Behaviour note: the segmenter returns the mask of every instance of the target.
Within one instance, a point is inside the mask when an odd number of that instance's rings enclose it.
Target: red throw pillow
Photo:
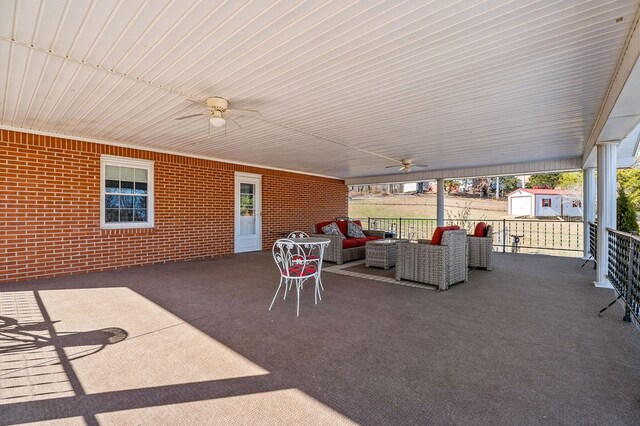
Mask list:
[[[439,245],[441,244],[442,236],[444,231],[444,227],[437,227],[435,230],[433,235],[431,239],[431,244],[434,245]]]
[[[343,220],[340,220],[336,222],[339,229],[342,234],[346,237],[347,237],[347,228],[348,226],[347,221]]]
[[[432,245],[440,245],[442,241],[442,238],[444,231],[451,230],[457,230],[461,229],[456,225],[452,225],[454,226],[449,226],[437,227],[432,237],[431,242]]]
[[[473,236],[474,235],[476,237],[485,237],[486,235],[486,230],[487,224],[484,222],[480,222],[476,225]]]

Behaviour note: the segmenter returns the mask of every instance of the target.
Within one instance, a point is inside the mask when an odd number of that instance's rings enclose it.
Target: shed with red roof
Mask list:
[[[582,216],[582,196],[565,190],[549,189],[537,189],[522,188],[514,191],[507,195],[508,201],[508,211],[509,215],[521,217],[578,217]]]

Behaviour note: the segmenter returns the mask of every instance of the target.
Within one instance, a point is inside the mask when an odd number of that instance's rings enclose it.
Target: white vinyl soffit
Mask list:
[[[480,169],[507,165],[570,162],[581,156],[634,22],[640,0],[532,1],[528,2],[432,1],[383,2],[297,1],[268,3],[158,0],[153,2],[133,1],[55,2],[0,2],[0,126],[72,137],[334,177],[349,178],[397,174],[402,159],[429,166],[412,172]],[[207,112],[204,106],[187,99],[203,101],[210,96],[226,97],[231,108],[259,110],[263,117],[233,116],[240,129],[208,129],[207,115],[176,121],[177,117]]]

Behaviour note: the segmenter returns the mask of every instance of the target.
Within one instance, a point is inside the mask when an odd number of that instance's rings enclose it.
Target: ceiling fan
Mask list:
[[[176,118],[174,120],[181,120],[201,116],[209,116],[209,125],[218,128],[225,126],[225,133],[228,125],[229,128],[242,128],[231,116],[245,116],[262,117],[259,111],[255,110],[239,109],[231,109],[228,102],[225,98],[214,96],[216,97],[208,97],[204,102],[200,101],[189,100],[189,101],[206,106],[208,110],[208,112],[193,114]]]
[[[401,165],[399,168],[399,171],[409,172],[415,167],[421,168],[425,168],[429,166],[427,165],[415,164],[414,165],[411,159],[403,159],[399,161],[401,161]],[[385,168],[395,168],[399,166],[396,165],[392,165],[394,166],[388,166]]]

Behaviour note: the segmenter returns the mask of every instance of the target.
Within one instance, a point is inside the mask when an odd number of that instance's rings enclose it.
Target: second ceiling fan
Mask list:
[[[427,166],[429,165],[421,164],[413,164],[413,161],[410,159],[402,159],[401,161],[400,159],[401,165],[399,168],[399,171],[407,172],[407,173],[411,171],[414,167],[423,168],[429,167]],[[398,166],[399,165],[395,165],[391,166],[387,166],[386,168],[397,168]]]

